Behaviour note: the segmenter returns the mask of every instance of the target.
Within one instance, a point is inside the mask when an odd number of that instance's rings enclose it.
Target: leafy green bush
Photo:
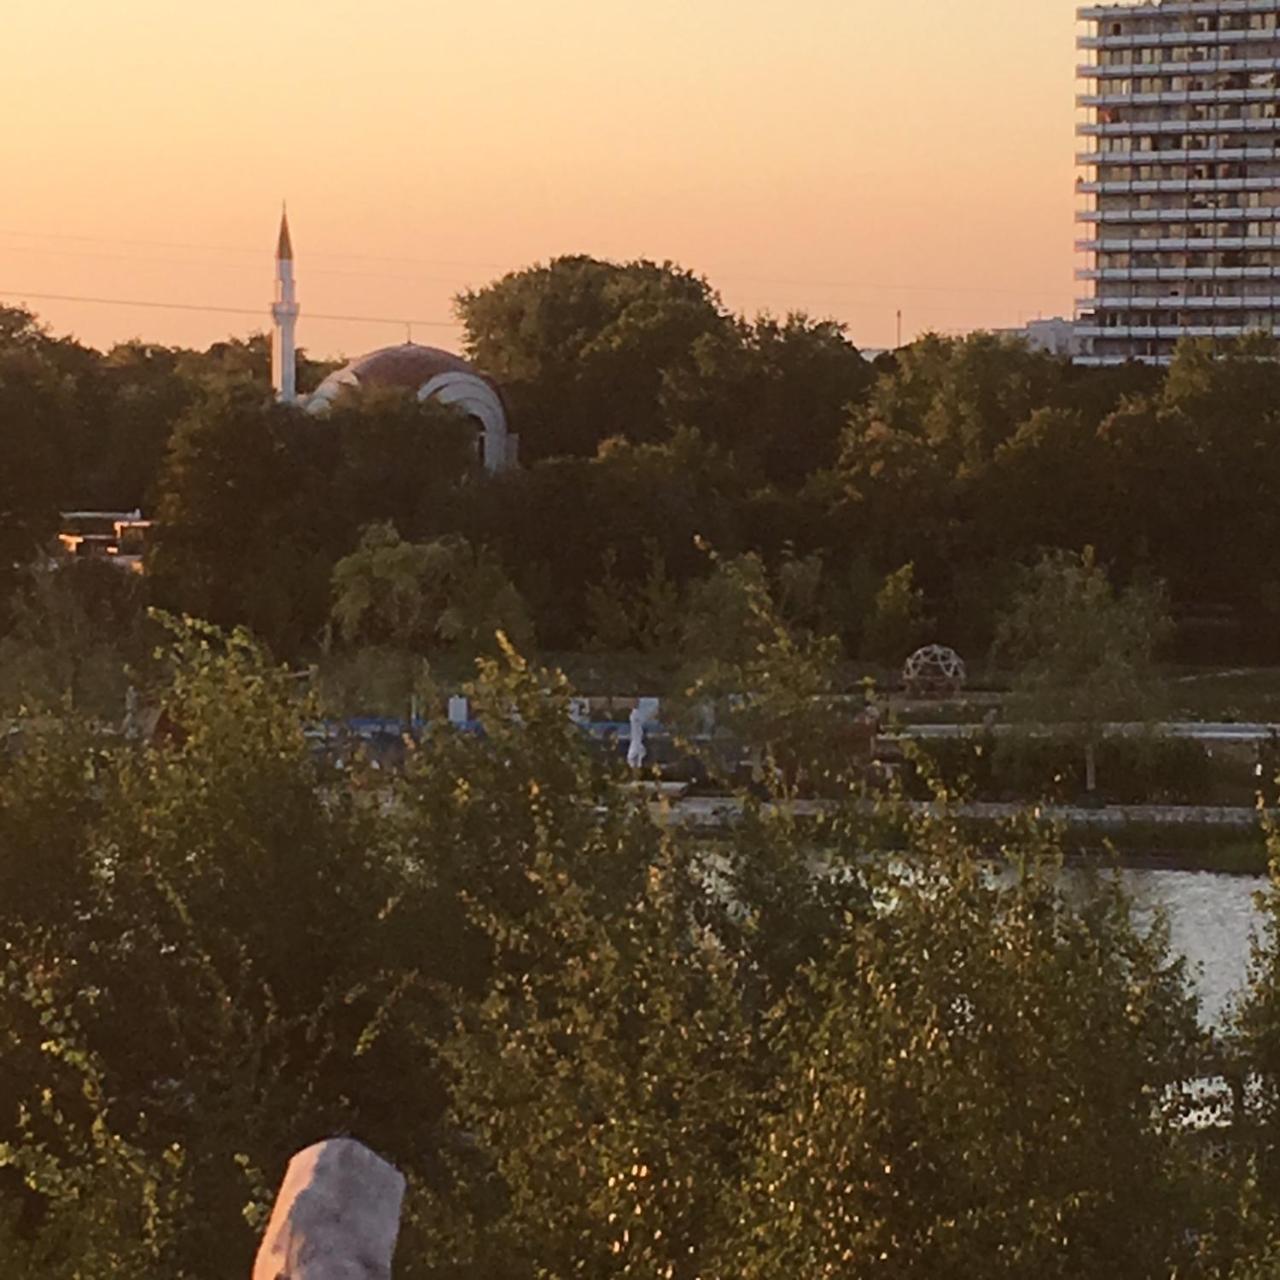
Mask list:
[[[742,819],[715,843],[663,820],[569,721],[569,684],[503,649],[468,690],[486,733],[467,736],[435,724],[398,775],[328,771],[307,748],[309,707],[248,637],[176,626],[168,655],[165,730],[147,743],[107,741],[72,723],[32,732],[26,753],[0,760],[0,922],[6,978],[0,990],[0,1263],[20,1279],[103,1280],[120,1275],[205,1280],[247,1274],[257,1228],[290,1153],[326,1134],[353,1133],[409,1174],[411,1207],[396,1273],[408,1280],[699,1277],[972,1275],[1025,1279],[1114,1273],[1146,1280],[1197,1274],[1196,1236],[1216,1231],[1220,1189],[1186,1135],[1187,1089],[1208,1060],[1185,975],[1160,927],[1140,927],[1116,885],[1068,894],[1057,882],[1059,851],[1030,820],[1000,833],[1008,874],[946,814],[920,817],[891,800],[871,814],[856,787],[815,821],[796,817],[766,771],[766,798],[743,797]],[[766,596],[748,591],[761,642],[730,674],[762,677],[742,720],[772,757],[801,721],[819,731],[824,648],[789,638]],[[879,857],[891,829],[901,854]]]

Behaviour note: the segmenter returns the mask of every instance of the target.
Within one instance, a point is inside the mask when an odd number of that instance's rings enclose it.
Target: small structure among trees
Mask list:
[[[943,645],[933,644],[919,649],[908,658],[903,669],[903,685],[908,693],[916,697],[934,698],[955,696],[963,690],[967,681],[967,668],[963,659],[955,650]]]

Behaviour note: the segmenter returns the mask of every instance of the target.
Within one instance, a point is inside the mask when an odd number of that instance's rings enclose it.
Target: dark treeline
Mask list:
[[[11,459],[0,480],[0,561],[9,563],[50,531],[58,506],[143,506],[161,519],[152,564],[155,602],[227,623],[247,622],[284,656],[315,646],[329,618],[331,570],[370,523],[388,521],[411,543],[456,534],[497,554],[528,607],[538,641],[545,649],[644,648],[656,642],[627,603],[667,590],[672,601],[710,569],[699,538],[727,555],[756,551],[779,581],[807,582],[804,607],[855,656],[880,657],[877,616],[905,594],[913,622],[893,642],[938,637],[981,656],[1018,570],[1047,550],[1093,548],[1119,581],[1163,580],[1180,623],[1176,653],[1190,660],[1275,659],[1280,580],[1271,551],[1280,532],[1280,451],[1276,447],[1280,375],[1269,340],[1249,340],[1225,352],[1187,345],[1171,369],[1084,369],[993,336],[927,337],[870,365],[836,325],[798,316],[749,322],[731,315],[705,281],[672,267],[565,259],[511,275],[457,301],[470,355],[503,386],[522,445],[522,470],[492,480],[477,474],[467,443],[442,411],[388,398],[354,399],[324,420],[277,408],[266,393],[266,343],[226,343],[201,354],[130,344],[103,355],[42,333],[24,312],[6,311],[0,330],[0,412]],[[301,385],[315,385],[321,367],[306,367]]]

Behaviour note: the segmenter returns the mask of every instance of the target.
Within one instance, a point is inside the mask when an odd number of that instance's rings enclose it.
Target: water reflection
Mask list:
[[[1138,907],[1153,910],[1163,907],[1168,914],[1172,947],[1188,958],[1191,977],[1201,998],[1203,1021],[1208,1025],[1221,1025],[1247,980],[1251,941],[1260,919],[1253,896],[1267,884],[1264,878],[1166,870],[1127,870],[1122,873],[1123,881]]]

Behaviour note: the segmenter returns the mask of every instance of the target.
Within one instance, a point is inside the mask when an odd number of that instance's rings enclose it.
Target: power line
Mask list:
[[[1023,288],[971,285],[954,286],[872,282],[864,280],[799,279],[730,272],[705,273],[714,281],[821,290],[828,292],[937,294],[959,296],[1022,297],[1028,296],[1047,297],[1058,292],[1051,285],[1032,291]],[[0,228],[0,235],[22,239],[62,241],[248,255],[261,258],[266,251],[252,247],[140,240],[17,230]],[[314,250],[308,252],[308,257],[330,259],[498,271],[513,270],[509,263],[427,260],[411,257]],[[371,274],[318,269],[318,273],[357,276]],[[174,265],[183,265],[167,259],[152,259]],[[422,281],[450,285],[453,281]]]
[[[51,301],[141,308],[256,317],[270,316],[270,309],[261,307],[253,309],[202,304],[72,295],[0,289],[0,297],[19,300]],[[402,327],[428,327],[457,328],[453,321],[325,314],[306,312],[307,319],[332,322],[381,324]]]
[[[140,253],[105,253],[87,249],[40,245],[0,245],[0,254],[83,259],[114,262],[155,264],[177,269],[210,268],[225,272],[232,271],[261,275],[265,256],[259,253],[258,261],[222,262],[209,258],[179,257]],[[457,288],[460,283],[459,277],[426,276],[396,272],[361,269],[354,270],[310,265],[307,275],[339,277],[362,280],[380,279],[423,285],[435,285]],[[106,244],[113,242],[96,240],[90,242]],[[0,230],[0,237],[8,234]],[[174,246],[156,245],[161,248]]]
[[[265,250],[261,245],[254,247],[244,245],[238,246],[94,236],[47,232],[37,232],[11,228],[0,228],[0,236],[22,239],[65,241],[80,243],[115,245],[245,255],[260,259],[270,253],[270,244]],[[510,263],[482,262],[467,262],[340,251],[308,250],[307,257],[408,264],[425,266],[506,271],[511,269]]]

